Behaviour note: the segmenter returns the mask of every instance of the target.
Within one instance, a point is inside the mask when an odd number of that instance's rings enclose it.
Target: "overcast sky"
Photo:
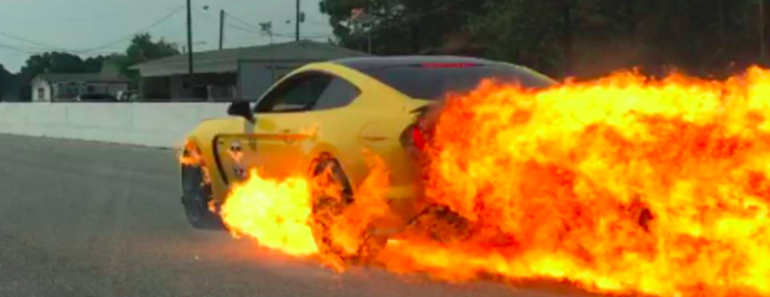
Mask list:
[[[185,0],[0,0],[3,7],[0,11],[0,63],[13,72],[17,72],[31,54],[52,50],[63,50],[79,53],[88,52],[83,56],[123,52],[130,41],[130,36],[172,15],[148,30],[155,37],[163,37],[182,46],[186,45]],[[225,47],[239,47],[269,43],[269,38],[250,31],[261,22],[272,21],[274,32],[283,36],[275,36],[276,43],[293,40],[296,2],[292,0],[192,0],[193,12],[195,51],[215,49],[218,45],[219,23],[218,19],[220,9],[233,16],[225,29]],[[308,15],[302,30],[303,37],[324,42],[332,35],[327,16],[319,12],[319,0],[302,0],[303,11]]]

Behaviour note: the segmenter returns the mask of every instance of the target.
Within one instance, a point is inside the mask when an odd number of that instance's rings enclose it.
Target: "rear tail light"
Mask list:
[[[401,136],[401,142],[404,147],[412,147],[422,151],[426,148],[431,137],[431,129],[426,129],[426,126],[431,126],[425,124],[429,113],[433,105],[426,105],[410,111],[415,118],[415,122],[404,130]]]
[[[412,139],[412,143],[417,149],[422,150],[424,149],[426,145],[426,141],[425,136],[423,132],[418,125],[414,125],[412,129],[411,135]]]
[[[415,124],[410,126],[402,133],[401,138],[401,142],[404,147],[413,147],[419,150],[423,150],[427,145],[427,140],[428,138],[426,132],[421,129],[419,125]]]

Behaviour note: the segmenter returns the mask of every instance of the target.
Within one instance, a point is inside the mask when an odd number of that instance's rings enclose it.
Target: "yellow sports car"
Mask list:
[[[373,58],[347,59],[307,65],[289,74],[274,85],[253,107],[247,102],[234,102],[227,113],[232,117],[204,121],[188,136],[184,156],[199,159],[182,166],[183,204],[190,223],[198,229],[220,226],[219,219],[209,206],[220,207],[232,183],[245,179],[249,168],[259,168],[265,176],[278,179],[300,172],[312,175],[330,172],[343,189],[346,199],[355,200],[356,188],[369,172],[361,150],[366,149],[380,156],[386,163],[391,174],[391,188],[387,195],[394,205],[409,205],[415,196],[416,169],[410,151],[419,150],[425,140],[421,127],[415,125],[417,117],[432,103],[441,101],[448,92],[462,92],[476,87],[486,77],[505,82],[516,82],[528,87],[538,88],[553,84],[552,80],[536,72],[520,66],[478,59],[453,57],[399,57]]]

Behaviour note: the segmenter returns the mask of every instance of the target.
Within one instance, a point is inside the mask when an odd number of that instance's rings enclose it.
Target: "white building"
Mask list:
[[[66,102],[71,101],[79,95],[90,94],[109,94],[114,96],[121,91],[126,92],[128,89],[129,80],[121,75],[94,73],[46,73],[39,75],[33,79],[31,83],[32,93],[32,102]]]

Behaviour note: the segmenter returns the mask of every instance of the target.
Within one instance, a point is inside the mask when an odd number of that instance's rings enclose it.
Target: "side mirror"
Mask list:
[[[255,118],[252,112],[250,104],[248,101],[234,101],[228,108],[228,115],[233,116],[237,116],[245,118],[248,122],[255,123]]]

